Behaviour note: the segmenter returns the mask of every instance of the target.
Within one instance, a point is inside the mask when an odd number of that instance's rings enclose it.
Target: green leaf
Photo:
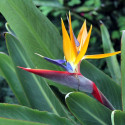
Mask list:
[[[22,120],[26,121],[35,122],[47,124],[52,125],[72,125],[73,123],[69,120],[67,118],[63,118],[56,115],[55,114],[44,111],[33,110],[33,109],[25,107],[25,106],[16,105],[8,104],[2,104],[1,102],[0,107],[0,117],[2,117],[10,119]]]
[[[92,64],[85,60],[84,59],[81,65],[81,73],[86,77],[94,82],[101,91],[107,98],[112,104],[116,109],[122,109],[121,98],[121,90],[120,85],[119,85],[113,81],[110,77],[94,66]]]
[[[121,46],[122,44],[121,51],[121,76],[122,80],[121,78],[122,88],[122,101],[123,111],[125,111],[125,31],[122,32]]]
[[[125,112],[120,111],[116,110],[114,110],[111,115],[112,125],[125,125]]]
[[[30,104],[29,104],[24,91],[18,79],[15,71],[14,68],[13,64],[9,56],[4,53],[0,53],[0,72],[1,72],[3,77],[5,78],[12,90],[16,97],[18,101],[21,105],[29,106],[30,108]]]
[[[111,123],[110,117],[111,113],[111,111],[98,102],[87,95],[83,93],[77,92],[73,92],[75,93],[68,93],[66,96],[66,102],[68,107],[75,117],[84,125],[110,125]]]
[[[53,9],[54,8],[46,6],[42,6],[39,8],[46,17]]]
[[[79,13],[82,12],[80,13],[85,12],[93,11],[95,8],[96,7],[92,7],[88,6],[90,7],[85,6],[81,6],[75,9],[75,11]]]
[[[111,38],[114,39],[120,39],[120,34],[119,30],[114,30],[111,34]]]
[[[38,53],[44,56],[55,59],[63,59],[62,43],[62,39],[56,27],[39,11],[32,2],[32,0],[3,0],[5,1],[0,1],[0,10],[3,15],[6,19],[11,28],[14,32],[19,40],[21,41],[23,46],[26,50],[29,57],[31,57],[31,59],[37,68],[49,69],[56,70],[62,70],[61,68],[55,65],[50,63],[36,55],[33,53]],[[68,88],[58,84],[56,84],[53,82],[50,83],[58,87],[61,91],[66,92],[66,90],[70,91],[72,90]]]
[[[30,58],[25,51],[25,50],[22,46],[22,45],[15,37],[8,33],[7,32],[5,36],[8,50],[8,51],[12,60],[14,64],[15,68],[16,71],[20,81],[25,92],[29,102],[32,107],[33,108],[41,110],[53,112],[58,115],[63,116],[67,116],[67,114],[65,112],[64,108],[52,91],[47,84],[42,78],[35,75],[29,73],[18,68],[17,66],[29,67],[33,68],[34,66]]]
[[[62,5],[60,1],[58,0],[46,0],[48,1],[44,0],[40,1],[42,0],[33,0],[33,1],[36,6],[41,6],[39,8],[46,17],[51,11],[52,13],[52,11],[57,9],[57,10],[61,9],[65,9]]]
[[[112,77],[116,83],[121,84],[121,76],[120,67],[118,61],[116,57],[116,55],[108,58],[106,58],[106,60],[107,64]],[[101,28],[102,39],[103,45],[104,53],[110,53],[115,52],[110,39],[109,33],[107,29],[104,24],[101,24],[100,28]],[[120,43],[119,44],[120,46]]]
[[[121,17],[120,15],[118,19],[117,17],[117,22],[119,29],[119,31],[121,31],[125,29],[125,25],[124,24],[125,20],[125,16],[121,15]]]
[[[28,1],[22,0],[6,0],[4,1],[0,1],[0,9],[3,15],[4,15],[13,31],[16,33],[18,39],[20,40],[27,50],[28,54],[32,59],[37,66],[40,67],[40,66],[43,67],[48,68],[48,67],[52,68],[52,67],[49,62],[48,64],[46,61],[41,61],[43,60],[41,58],[33,54],[35,53],[39,53],[45,56],[48,56],[52,58],[57,58],[62,56],[62,53],[58,48],[62,49],[61,45],[62,41],[60,34],[51,22],[33,5],[32,0],[26,0]],[[55,64],[54,66],[53,64],[54,69],[56,68]],[[6,8],[3,7],[6,6]],[[44,66],[42,65],[43,63],[44,65]],[[45,63],[45,62],[46,62],[46,66]],[[12,18],[13,16],[13,20]]]
[[[57,8],[55,7],[59,8],[63,8],[62,4],[58,1],[60,0],[46,0],[48,1],[44,0],[40,1],[42,0],[33,0],[34,4],[38,6],[41,6],[48,7],[46,6],[51,7]]]
[[[45,124],[34,122],[30,122],[19,120],[12,119],[0,118],[0,124],[3,125],[47,125]]]
[[[68,2],[69,7],[70,6],[74,6],[81,3],[81,1],[79,0],[73,1],[75,0],[72,0]]]

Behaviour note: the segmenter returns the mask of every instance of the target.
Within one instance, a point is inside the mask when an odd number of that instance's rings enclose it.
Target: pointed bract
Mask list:
[[[80,73],[70,73],[66,71],[55,71],[51,70],[37,69],[33,69],[21,67],[18,67],[24,70],[35,74],[43,77],[53,81],[59,83],[63,85],[68,86],[75,89],[85,92],[90,93],[101,103],[107,107],[112,110],[114,109],[110,102],[107,99],[98,89],[95,84],[95,83],[81,75]]]
[[[37,69],[31,69],[22,67],[18,67],[24,70],[38,75],[51,80],[55,82],[59,83],[63,85],[68,86],[72,88],[86,92],[91,93],[93,92],[93,82],[90,80],[86,78],[79,73],[70,73],[66,71],[55,71],[51,70]]]
[[[108,100],[97,87],[94,82],[93,84],[93,90],[92,95],[101,103],[111,110],[114,110],[114,107],[113,106]]]

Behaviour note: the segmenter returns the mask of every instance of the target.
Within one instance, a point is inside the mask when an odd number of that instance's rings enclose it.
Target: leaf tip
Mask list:
[[[37,53],[33,53],[35,54],[43,58],[44,58],[44,56]]]
[[[74,92],[69,92],[67,95],[66,93],[65,100],[69,97],[71,93],[72,93]]]
[[[17,67],[24,70],[28,69],[32,69],[30,68],[26,68],[18,66]]]
[[[99,21],[101,27],[103,24],[102,20]]]
[[[24,67],[16,66],[19,68],[24,69]]]

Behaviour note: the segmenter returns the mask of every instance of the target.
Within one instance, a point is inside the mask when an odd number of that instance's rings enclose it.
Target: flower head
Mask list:
[[[36,54],[40,56],[46,60],[63,68],[68,71],[57,71],[51,70],[37,69],[33,69],[21,67],[18,67],[28,72],[30,72],[43,77],[61,84],[64,85],[89,93],[90,93],[101,103],[107,107],[112,110],[114,110],[113,106],[112,105],[96,86],[95,83],[83,76],[80,72],[80,64],[82,60],[87,59],[97,59],[104,58],[115,55],[119,53],[121,53],[121,51],[116,52],[112,53],[103,54],[91,55],[85,55],[88,47],[89,42],[92,29],[92,27],[91,25],[88,33],[87,30],[86,22],[85,20],[80,31],[77,38],[76,38],[72,29],[71,20],[71,16],[69,11],[68,24],[69,22],[69,35],[66,29],[62,18],[61,21],[62,27],[63,43],[63,47],[64,55],[65,59],[56,59],[56,60],[48,58],[36,53]]]
[[[92,28],[92,24],[90,27],[89,32],[87,32],[86,19],[84,22],[79,33],[77,38],[76,38],[72,29],[71,20],[71,16],[69,11],[68,24],[69,22],[69,35],[66,29],[62,18],[61,20],[62,28],[63,44],[63,49],[65,60],[54,60],[43,56],[41,56],[45,59],[50,62],[60,66],[64,68],[66,70],[71,73],[79,73],[80,71],[80,66],[79,66],[82,60],[85,59],[97,59],[109,57],[120,53],[122,52],[120,51],[112,53],[101,54],[93,55],[85,55],[87,50],[91,34]],[[38,53],[37,55],[39,55]]]

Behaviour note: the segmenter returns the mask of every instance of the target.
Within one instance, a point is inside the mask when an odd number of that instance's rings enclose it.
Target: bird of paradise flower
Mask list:
[[[62,28],[63,44],[63,50],[65,59],[56,59],[56,60],[48,58],[36,53],[38,55],[42,57],[46,60],[50,62],[59,66],[63,67],[66,71],[59,71],[40,69],[33,69],[21,67],[18,68],[22,68],[24,70],[35,74],[46,78],[54,81],[61,84],[68,86],[72,88],[78,89],[81,91],[87,92],[92,94],[98,101],[107,107],[112,110],[114,110],[114,108],[110,102],[107,99],[96,86],[95,83],[83,76],[80,72],[80,64],[82,60],[87,59],[99,59],[108,57],[121,53],[121,51],[110,53],[103,54],[89,55],[85,55],[88,47],[89,42],[92,29],[92,24],[90,27],[89,32],[87,32],[86,20],[84,22],[79,33],[77,38],[76,38],[72,29],[71,20],[71,16],[69,11],[68,24],[69,22],[69,32],[70,36],[69,36],[64,24],[63,19],[61,19]]]

